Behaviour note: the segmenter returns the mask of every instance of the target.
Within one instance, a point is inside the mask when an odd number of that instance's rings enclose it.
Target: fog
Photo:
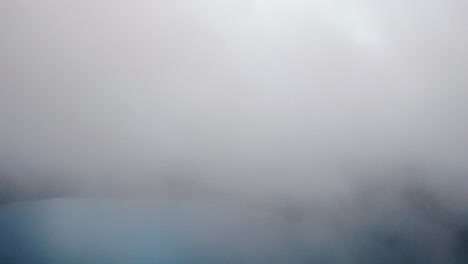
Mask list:
[[[19,193],[34,193],[33,198],[56,196],[155,195],[177,193],[206,193],[248,201],[274,201],[284,199],[327,206],[356,208],[370,197],[381,197],[371,207],[377,212],[400,206],[401,193],[409,186],[431,190],[451,210],[466,208],[468,179],[468,94],[466,73],[468,57],[467,3],[461,0],[402,1],[348,0],[326,1],[273,0],[127,1],[16,0],[0,2],[0,171],[11,197]]]

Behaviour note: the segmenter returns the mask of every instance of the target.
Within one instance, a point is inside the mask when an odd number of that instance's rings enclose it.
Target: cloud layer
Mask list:
[[[464,1],[433,1],[421,4],[416,1],[371,1],[361,0],[321,1],[136,1],[19,1],[1,2],[0,86],[1,158],[3,168],[11,174],[21,189],[44,184],[71,185],[80,192],[131,189],[135,190],[158,189],[162,182],[173,174],[197,177],[211,188],[237,194],[305,196],[321,193],[343,195],[367,178],[389,180],[391,172],[407,165],[425,169],[427,181],[455,190],[466,173],[468,123],[466,103],[467,34]]]

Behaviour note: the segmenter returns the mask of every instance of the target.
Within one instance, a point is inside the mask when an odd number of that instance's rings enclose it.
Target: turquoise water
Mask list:
[[[440,255],[433,251],[438,247],[431,247],[431,241],[422,241],[411,229],[405,230],[409,235],[402,234],[397,228],[372,227],[365,225],[345,225],[341,222],[328,219],[318,212],[309,217],[292,221],[277,211],[243,205],[231,202],[206,199],[179,200],[161,199],[93,199],[64,198],[12,204],[0,208],[0,238],[1,242],[0,263],[64,263],[68,264],[79,263],[231,263],[462,263],[447,251],[445,262],[441,262]]]

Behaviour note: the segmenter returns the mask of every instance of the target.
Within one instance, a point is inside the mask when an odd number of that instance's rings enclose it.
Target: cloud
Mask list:
[[[52,196],[125,194],[139,195],[169,193],[188,197],[202,193],[231,199],[277,212],[296,221],[298,243],[340,253],[340,257],[374,262],[376,258],[361,252],[402,257],[392,262],[441,263],[462,245],[466,235],[465,221],[468,148],[466,71],[468,60],[465,2],[455,0],[436,0],[421,4],[416,1],[369,1],[365,0],[315,1],[214,1],[124,1],[17,0],[0,2],[0,162],[2,173],[1,201]]]
[[[0,115],[2,134],[0,141],[5,170],[22,171],[16,179],[22,185],[44,182],[41,175],[69,183],[81,191],[108,188],[145,188],[149,185],[158,186],[173,163],[185,167],[186,174],[198,174],[206,184],[227,192],[255,194],[309,195],[319,193],[346,193],[358,182],[356,175],[363,168],[374,167],[375,172],[412,163],[435,171],[434,182],[442,186],[466,171],[467,132],[464,71],[467,61],[465,19],[458,1],[435,1],[422,7],[412,0],[378,4],[370,1],[307,2],[297,1],[200,1],[192,3],[177,1],[105,1],[81,2],[48,0],[6,2],[1,4],[2,20]],[[370,178],[377,178],[386,173],[376,172]],[[414,17],[416,11],[422,19]]]

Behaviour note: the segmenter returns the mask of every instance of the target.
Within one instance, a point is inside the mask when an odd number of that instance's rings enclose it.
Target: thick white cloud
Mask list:
[[[0,112],[2,157],[11,169],[38,171],[90,188],[109,185],[123,187],[157,184],[171,166],[184,166],[187,174],[199,174],[209,186],[251,193],[281,193],[285,194],[341,191],[356,179],[349,172],[359,167],[389,167],[402,163],[423,164],[441,171],[464,172],[467,155],[466,84],[464,74],[468,61],[466,47],[468,43],[463,1],[370,1],[360,0],[324,1],[103,1],[21,1],[5,1],[0,4],[1,66]],[[25,176],[24,183],[43,180],[40,176]]]

